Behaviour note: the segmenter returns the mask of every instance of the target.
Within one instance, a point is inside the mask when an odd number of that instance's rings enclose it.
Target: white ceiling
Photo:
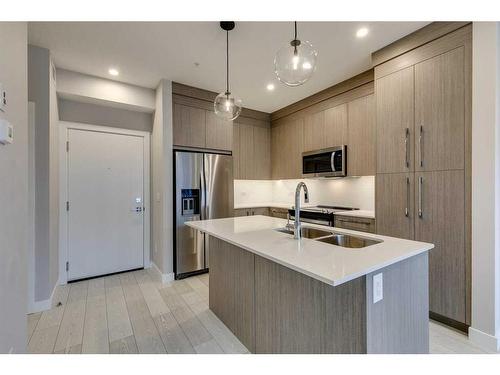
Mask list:
[[[225,87],[225,34],[216,22],[52,22],[37,22],[29,24],[29,43],[50,49],[57,67],[152,88],[163,78],[217,92],[223,91]],[[370,53],[427,24],[426,22],[298,22],[299,39],[311,41],[319,53],[316,72],[310,80],[302,86],[291,88],[279,83],[274,74],[273,61],[275,52],[293,37],[293,22],[237,22],[236,27],[230,34],[230,77],[231,91],[242,98],[245,107],[268,112],[272,112],[370,68]],[[370,31],[367,37],[359,39],[354,35],[360,26],[368,27]],[[117,78],[109,76],[108,68],[113,66],[119,68],[120,74]],[[273,82],[276,88],[273,92],[266,91],[266,84]]]

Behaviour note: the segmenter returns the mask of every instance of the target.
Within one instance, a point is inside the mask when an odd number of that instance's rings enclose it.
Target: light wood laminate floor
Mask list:
[[[52,308],[44,312],[28,315],[28,352],[33,353],[177,353],[248,353],[247,349],[215,315],[208,309],[208,291],[209,279],[207,274],[165,284],[155,280],[147,270],[136,271],[68,284],[57,287]],[[466,335],[430,321],[430,353],[486,353],[470,343]]]

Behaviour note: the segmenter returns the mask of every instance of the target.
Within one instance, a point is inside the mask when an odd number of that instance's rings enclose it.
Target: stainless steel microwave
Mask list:
[[[314,151],[304,152],[302,155],[302,173],[303,177],[342,177],[346,176],[346,145],[338,146]]]

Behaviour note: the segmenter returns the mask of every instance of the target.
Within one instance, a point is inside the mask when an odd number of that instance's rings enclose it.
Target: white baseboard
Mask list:
[[[500,338],[491,335],[471,327],[470,326],[468,332],[469,336],[469,340],[477,346],[491,352],[500,352]]]
[[[48,310],[52,308],[52,303],[55,292],[59,284],[59,280],[54,287],[50,297],[49,299],[38,301],[32,301],[29,303],[28,310],[28,314],[40,312]]]
[[[164,284],[173,281],[175,277],[174,273],[169,273],[163,274],[154,262],[151,262],[151,272],[153,277],[160,281]]]

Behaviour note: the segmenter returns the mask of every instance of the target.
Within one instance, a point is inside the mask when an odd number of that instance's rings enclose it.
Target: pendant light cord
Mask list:
[[[294,21],[294,38],[293,43],[294,51],[294,55],[297,55],[297,47],[299,43],[297,39],[297,21]]]
[[[230,94],[229,89],[229,51],[228,44],[229,42],[228,37],[229,33],[226,29],[226,95],[228,95]]]

